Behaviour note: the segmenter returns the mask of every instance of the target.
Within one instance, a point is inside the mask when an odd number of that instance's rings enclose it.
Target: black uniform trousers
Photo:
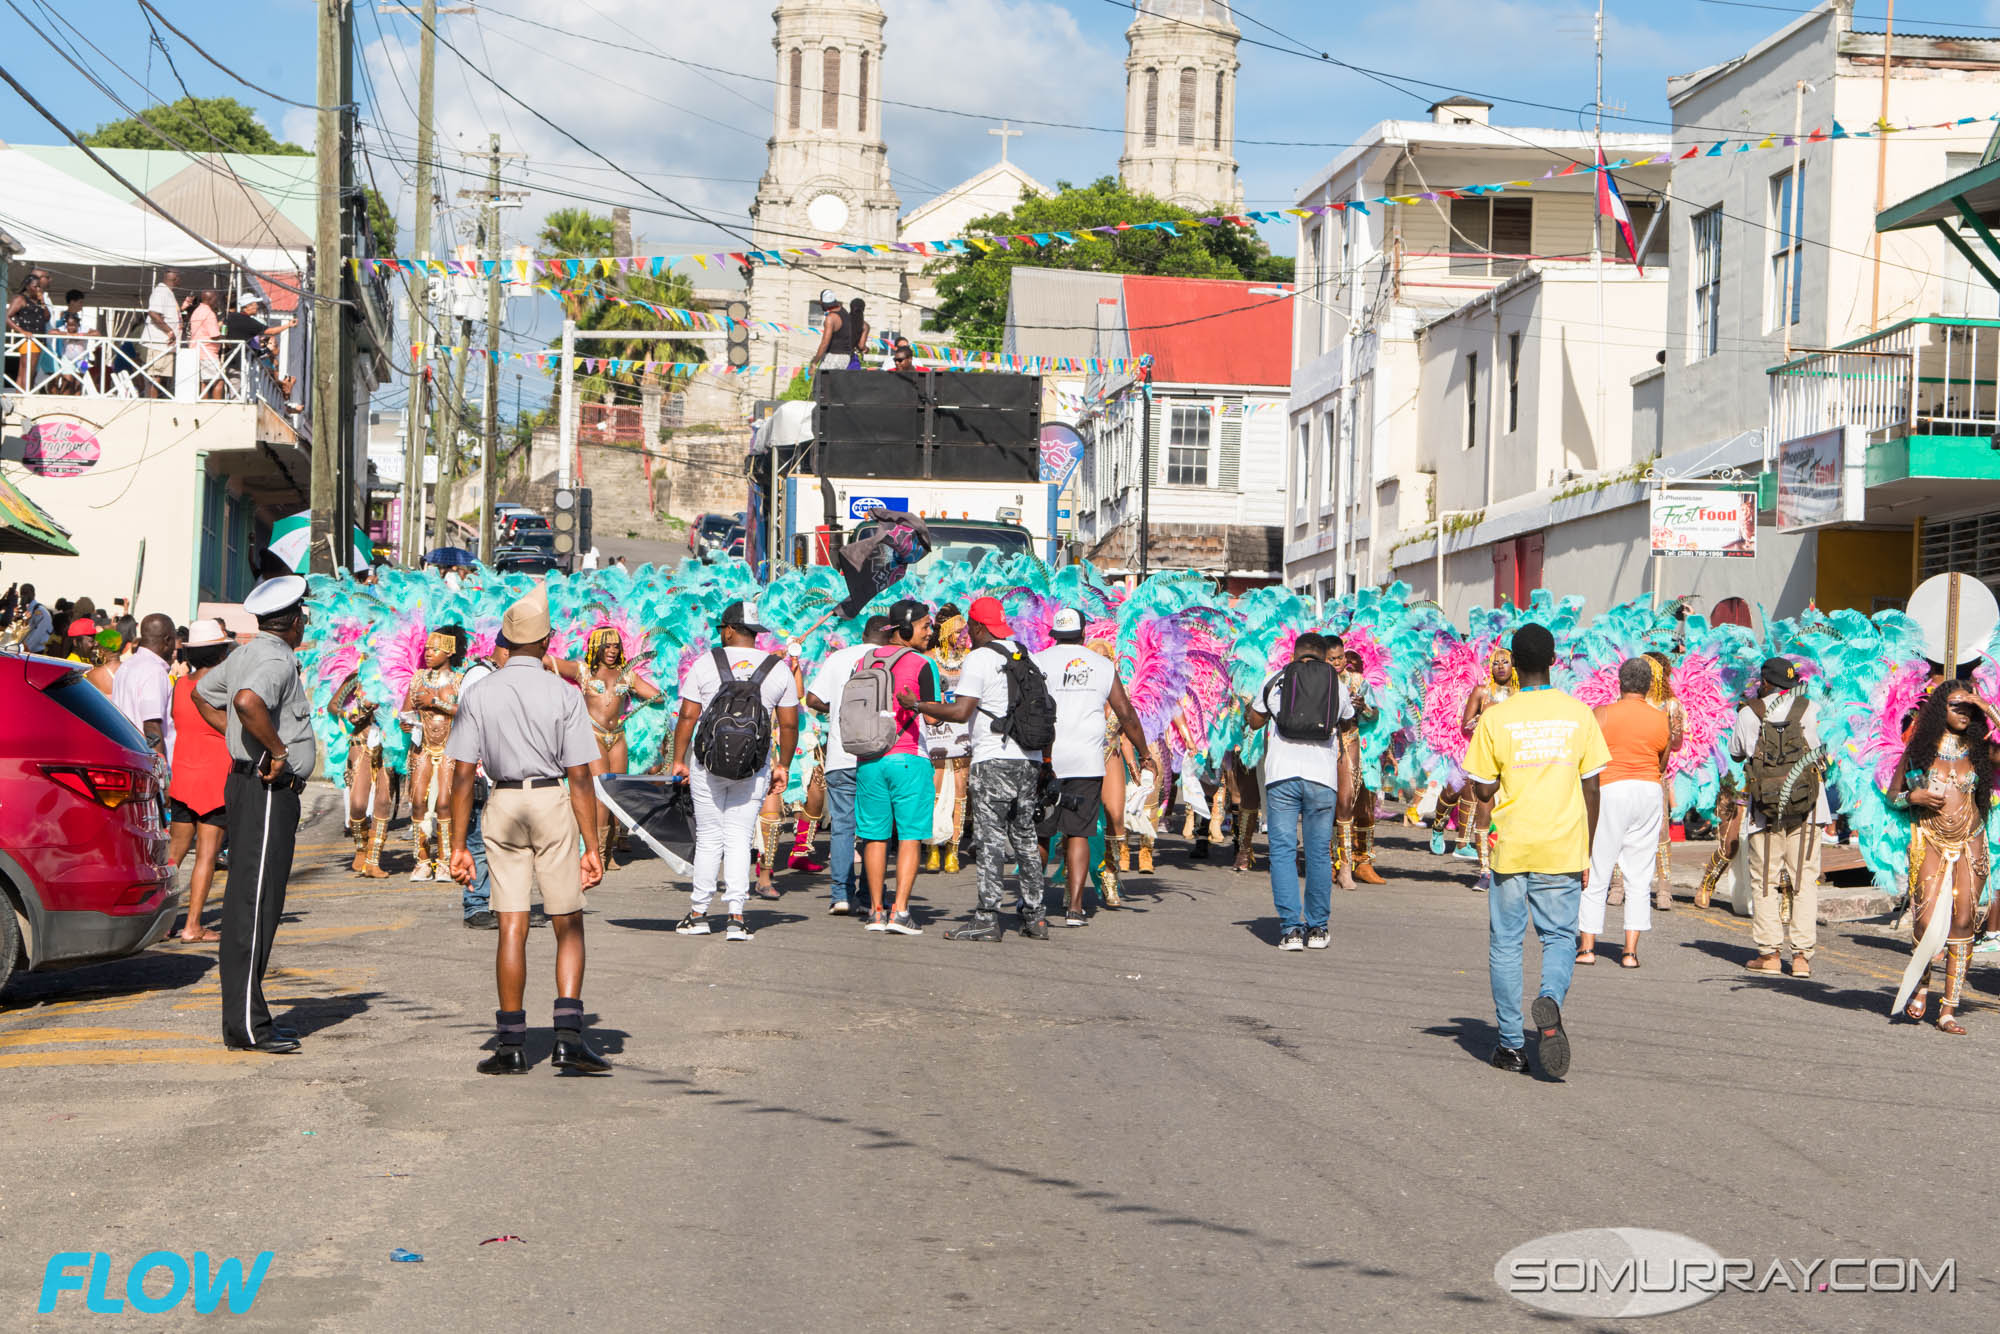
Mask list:
[[[223,905],[218,951],[224,1040],[230,1046],[248,1046],[272,1036],[272,1022],[261,987],[284,904],[301,809],[301,784],[295,779],[268,785],[255,773],[230,773],[225,790],[227,825],[231,862]]]

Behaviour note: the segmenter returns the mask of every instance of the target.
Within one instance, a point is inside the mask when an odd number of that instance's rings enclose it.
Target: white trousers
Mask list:
[[[1608,783],[1600,787],[1598,824],[1592,846],[1590,869],[1579,910],[1578,931],[1596,936],[1604,930],[1609,883],[1614,865],[1622,872],[1624,888],[1623,923],[1625,931],[1647,931],[1651,925],[1653,881],[1663,820],[1662,788],[1658,782],[1630,780]]]
[[[768,769],[747,778],[733,780],[716,777],[697,764],[691,764],[689,780],[695,815],[695,840],[692,877],[691,910],[703,914],[716,895],[719,872],[724,906],[731,915],[741,914],[749,896],[751,856],[757,832],[757,817],[770,782]]]

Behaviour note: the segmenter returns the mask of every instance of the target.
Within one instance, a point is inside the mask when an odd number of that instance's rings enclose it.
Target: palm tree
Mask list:
[[[613,226],[610,219],[581,208],[561,208],[546,215],[537,238],[537,256],[542,259],[610,256],[613,242]],[[582,324],[583,314],[591,299],[583,293],[572,293],[563,298],[567,317]]]
[[[538,255],[543,258],[590,258],[610,256],[613,244],[612,220],[579,208],[563,208],[547,214],[538,236]],[[581,330],[598,332],[670,330],[676,325],[642,308],[607,300],[581,285],[563,295],[566,316]],[[609,279],[597,274],[591,281],[605,288],[615,288],[624,298],[677,308],[697,308],[692,285],[686,277],[669,272],[658,277],[625,273]],[[631,362],[664,361],[692,363],[705,360],[702,343],[652,340],[592,340],[587,355]],[[603,398],[613,382],[631,384],[662,378],[655,374],[632,371],[615,375],[577,375],[577,392],[584,398]]]

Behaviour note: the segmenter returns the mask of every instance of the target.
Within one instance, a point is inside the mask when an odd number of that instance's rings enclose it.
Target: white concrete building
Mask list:
[[[1127,27],[1126,106],[1119,177],[1128,188],[1192,208],[1241,203],[1242,190],[1233,153],[1234,110],[1239,34],[1228,0],[1136,0],[1134,21]]]
[[[1473,298],[1533,267],[1540,277],[1509,301],[1530,352],[1553,340],[1565,353],[1545,363],[1591,382],[1564,386],[1590,409],[1547,456],[1555,471],[1582,471],[1625,447],[1598,437],[1632,416],[1630,385],[1607,370],[1603,431],[1597,426],[1596,359],[1568,351],[1583,334],[1551,321],[1575,317],[1572,275],[1589,273],[1595,211],[1594,178],[1587,173],[1542,179],[1552,168],[1594,161],[1595,140],[1579,131],[1492,126],[1487,103],[1455,97],[1432,107],[1430,121],[1383,121],[1309,180],[1296,199],[1300,208],[1362,203],[1300,222],[1285,490],[1284,568],[1291,587],[1328,597],[1392,579],[1421,554],[1409,539],[1428,535],[1440,470],[1464,472],[1457,424],[1427,445],[1419,416],[1420,332]],[[1664,226],[1655,226],[1668,176],[1666,165],[1646,165],[1620,172],[1641,249],[1655,261],[1665,246]],[[1607,304],[1606,331],[1651,357],[1662,337],[1655,297],[1629,311]],[[1476,400],[1490,405],[1509,371],[1505,340],[1460,368],[1477,373]],[[1663,137],[1619,134],[1603,137],[1607,159],[1643,161],[1668,151]],[[1609,291],[1636,293],[1630,256],[1607,224],[1604,241]],[[1543,476],[1540,453],[1535,464],[1499,469],[1495,480]],[[1510,187],[1499,193],[1464,193],[1456,188],[1500,183]],[[1473,494],[1487,497],[1483,451]],[[1541,309],[1550,290],[1565,294],[1552,310]],[[1595,294],[1585,302],[1595,340]],[[1402,205],[1367,203],[1383,195],[1408,201]]]

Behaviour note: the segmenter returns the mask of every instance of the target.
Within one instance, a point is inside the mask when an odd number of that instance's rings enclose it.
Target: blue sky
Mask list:
[[[483,0],[479,13],[441,20],[443,37],[551,121],[640,178],[635,184],[468,70],[458,54],[440,48],[437,80],[440,145],[483,150],[489,128],[532,156],[505,173],[534,195],[506,221],[514,240],[528,240],[547,209],[585,201],[631,204],[644,249],[717,249],[729,239],[714,227],[666,215],[683,209],[743,225],[771,126],[771,5],[760,0]],[[1349,0],[1242,0],[1237,130],[1242,177],[1252,207],[1282,207],[1301,181],[1377,120],[1421,115],[1426,102],[1462,88],[1495,98],[1495,120],[1518,125],[1585,124],[1592,95],[1591,5],[1578,0],[1415,0],[1365,5]],[[1130,8],[1107,0],[881,0],[887,15],[884,96],[975,115],[885,107],[885,137],[905,211],[992,163],[998,146],[984,131],[1002,118],[1116,128],[1122,121],[1124,39]],[[35,34],[55,34],[113,93],[134,106],[181,96],[181,87],[134,0],[6,0],[37,20],[34,27],[0,4],[0,62],[68,124],[84,130],[127,114]],[[1665,116],[1664,78],[1725,60],[1795,18],[1804,0],[1725,4],[1702,0],[1614,0],[1608,5],[1606,98],[1633,119],[1606,128],[1648,129]],[[156,1],[181,29],[248,80],[303,102],[314,101],[316,6],[297,0]],[[395,203],[408,237],[417,20],[357,4],[358,88],[372,178]],[[1084,181],[1116,170],[1118,134],[1028,125],[1009,155],[1042,182]],[[197,95],[235,95],[283,137],[311,145],[311,114],[244,87],[166,32],[177,73]],[[1898,29],[2000,36],[2000,1],[1904,0]],[[10,92],[0,88],[0,138],[19,143],[60,142],[60,136]],[[541,344],[549,328],[550,302],[513,302],[508,317],[516,339]],[[1381,72],[1394,85],[1252,43],[1321,51]],[[470,214],[449,219],[450,233],[470,238]],[[661,52],[714,67],[703,71],[660,59]],[[1880,15],[1882,0],[1859,0],[1859,15]],[[1289,229],[1271,229],[1275,248],[1290,249]],[[48,18],[51,9],[77,25],[81,35]],[[448,176],[446,198],[470,179]]]

